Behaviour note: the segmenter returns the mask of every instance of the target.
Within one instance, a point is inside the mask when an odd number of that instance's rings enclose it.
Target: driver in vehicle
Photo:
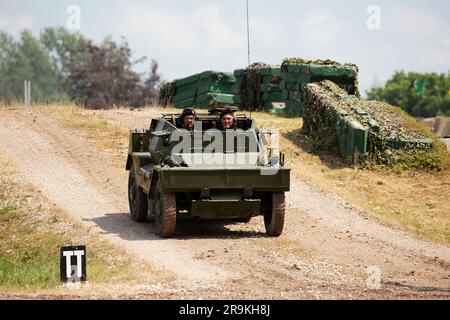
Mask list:
[[[223,110],[220,116],[220,121],[217,126],[217,130],[218,129],[222,131],[227,130],[235,130],[236,128],[236,117],[233,111],[233,110],[228,108],[228,109]]]
[[[183,129],[184,129],[191,132],[194,130],[195,122],[197,118],[197,115],[195,111],[191,108],[187,108],[185,109],[184,109],[180,117],[180,121]]]

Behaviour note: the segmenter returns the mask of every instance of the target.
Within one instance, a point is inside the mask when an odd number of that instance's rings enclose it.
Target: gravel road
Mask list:
[[[42,111],[16,109],[0,111],[0,150],[13,162],[25,179],[38,188],[48,198],[81,222],[110,241],[123,247],[157,267],[175,274],[177,279],[142,294],[142,298],[162,297],[175,298],[264,299],[424,299],[450,299],[450,250],[448,246],[420,240],[404,232],[384,225],[354,206],[334,196],[319,192],[314,186],[292,177],[291,191],[287,195],[287,208],[285,230],[280,238],[269,238],[265,236],[262,218],[254,218],[249,224],[233,224],[180,222],[174,239],[162,240],[153,235],[151,222],[140,224],[131,221],[128,215],[127,192],[127,173],[124,168],[125,158],[120,166],[111,151],[100,149],[92,139],[55,121]],[[152,113],[120,112],[109,111],[102,114],[120,125],[132,127],[146,126]],[[378,273],[382,282],[377,286],[376,280]]]

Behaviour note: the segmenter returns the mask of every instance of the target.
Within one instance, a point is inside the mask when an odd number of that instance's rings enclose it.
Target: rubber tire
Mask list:
[[[170,238],[174,236],[176,227],[176,219],[177,215],[176,208],[176,199],[175,194],[169,193],[163,193],[160,181],[158,180],[155,187],[153,205],[154,203],[154,226],[155,234],[163,238]]]
[[[148,204],[147,195],[143,191],[137,184],[133,165],[132,165],[129,172],[128,187],[128,197],[130,212],[131,219],[138,222],[145,222],[147,218],[148,214]]]
[[[264,213],[264,221],[266,230],[266,234],[273,237],[278,237],[282,234],[284,226],[285,214],[285,193],[272,193],[268,203],[267,204],[267,208]]]

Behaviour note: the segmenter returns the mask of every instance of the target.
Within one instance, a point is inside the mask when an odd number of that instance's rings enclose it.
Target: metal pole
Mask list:
[[[31,105],[31,82],[32,81],[28,80],[28,105]]]
[[[251,64],[250,51],[250,36],[249,17],[249,0],[246,0],[246,4],[247,22],[247,37],[248,55],[248,66],[252,65]],[[246,75],[247,79],[247,96],[250,97],[249,93],[250,91],[250,85],[248,79],[249,81],[248,70]],[[251,115],[252,107],[249,106],[245,106],[246,110],[248,108],[250,108],[250,117],[251,119]]]
[[[24,80],[24,104],[27,105],[27,96],[28,92],[27,87],[27,80]]]
[[[31,105],[31,81],[29,80],[24,80],[24,104],[27,106]]]
[[[246,0],[247,16],[247,35],[248,53],[248,65],[249,67],[251,63],[250,54],[250,39],[249,22],[249,2],[250,1]]]

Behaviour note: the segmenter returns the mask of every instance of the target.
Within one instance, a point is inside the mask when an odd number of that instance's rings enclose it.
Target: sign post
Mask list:
[[[68,283],[75,283],[84,282],[87,280],[86,265],[86,246],[68,246],[66,247],[61,247],[60,254],[60,274],[61,282]]]

